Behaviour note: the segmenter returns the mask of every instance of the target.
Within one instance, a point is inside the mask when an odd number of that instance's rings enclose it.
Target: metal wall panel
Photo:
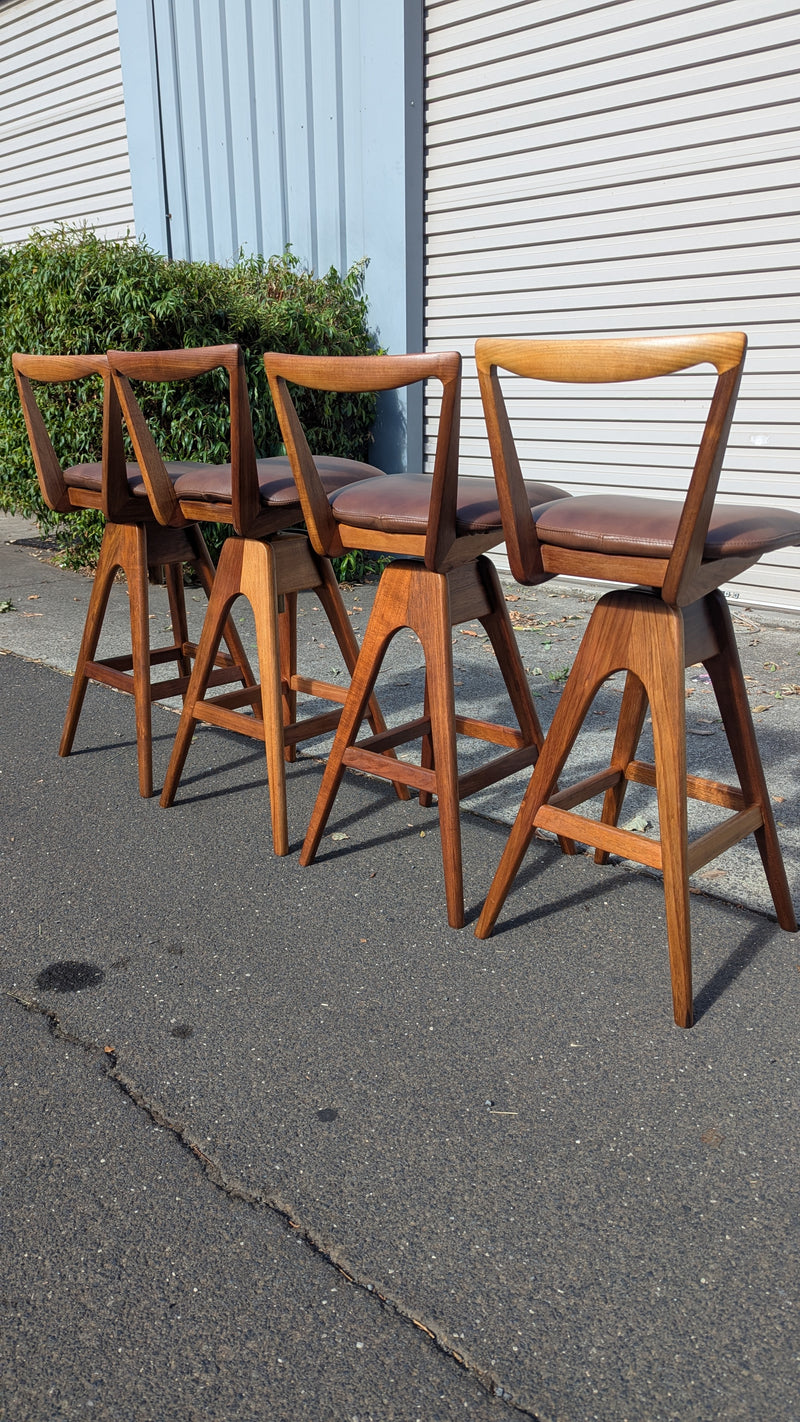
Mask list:
[[[133,229],[133,209],[115,0],[10,0],[0,7],[0,244],[21,241],[33,227],[46,228],[62,222],[86,223],[102,236],[121,237]]]
[[[800,9],[776,0],[671,0],[669,7],[638,0],[563,5],[557,0],[521,0],[492,7],[484,0],[430,0],[426,8],[426,341],[431,347],[459,347],[467,358],[462,447],[465,472],[488,473],[490,465],[470,351],[477,335],[569,335],[724,328],[746,329],[751,347],[720,489],[727,497],[800,506],[797,471],[800,466],[800,313],[797,266]],[[689,400],[674,397],[660,413],[645,394],[607,401],[596,391],[570,406],[566,389],[542,404],[541,423],[521,399],[516,406],[518,435],[528,468],[578,492],[598,485],[676,495],[686,481]],[[766,559],[727,591],[739,599],[800,608],[800,549]],[[622,443],[625,411],[633,414],[635,437]],[[430,450],[434,413],[427,419]]]
[[[422,327],[422,0],[118,0],[137,234],[173,257],[230,262],[242,251],[267,255],[281,252],[288,243],[302,262],[320,274],[333,265],[341,272],[368,256],[367,293],[377,339],[389,350],[419,349]],[[414,403],[408,411],[395,411],[394,433],[387,433],[387,460],[402,459],[400,444],[414,445]],[[409,32],[418,35],[418,54],[409,65],[406,43]],[[422,457],[422,404],[416,417],[418,460]],[[416,231],[409,232],[408,211],[416,212]],[[419,203],[408,202],[418,185]]]
[[[230,262],[241,250],[266,253],[279,252],[289,243],[317,271],[333,265],[342,270],[364,255],[365,202],[361,183],[347,182],[348,171],[363,169],[364,125],[361,6],[353,0],[131,0],[119,9],[125,66],[146,51],[153,84],[157,80],[163,137],[163,168],[154,133],[148,136],[150,162],[134,170],[138,230],[157,242],[166,208],[173,256]],[[129,124],[139,129],[139,105],[130,83]],[[371,113],[368,118],[386,135],[386,121]],[[377,3],[384,15],[399,7]],[[399,152],[401,187],[403,151]],[[143,26],[150,44],[143,45]]]

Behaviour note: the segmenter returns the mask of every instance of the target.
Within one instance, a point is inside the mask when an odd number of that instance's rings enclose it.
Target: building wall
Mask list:
[[[60,223],[87,224],[102,236],[120,237],[133,230],[133,205],[117,27],[115,0],[8,0],[0,6],[0,244],[21,241],[33,227],[46,228]]]
[[[232,261],[240,251],[273,254],[290,244],[295,254],[318,273],[368,257],[367,290],[376,338],[390,351],[422,348],[422,9],[416,0],[177,0],[117,0],[137,234],[176,258]],[[421,397],[407,408],[394,397],[384,401],[374,454],[389,466],[402,467],[407,436],[412,460],[421,460]]]

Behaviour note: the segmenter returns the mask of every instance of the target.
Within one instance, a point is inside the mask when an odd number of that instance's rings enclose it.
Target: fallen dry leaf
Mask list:
[[[701,1134],[701,1141],[705,1144],[715,1146],[719,1146],[724,1139],[723,1135],[715,1128],[713,1127],[708,1129]]]

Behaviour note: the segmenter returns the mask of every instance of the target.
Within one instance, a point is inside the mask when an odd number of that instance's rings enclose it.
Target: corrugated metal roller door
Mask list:
[[[751,339],[747,367],[721,486],[726,497],[800,506],[800,309],[798,305],[798,167],[800,10],[770,1],[723,0],[705,4],[675,2],[663,18],[648,0],[565,7],[563,0],[523,0],[490,8],[483,0],[430,0],[426,10],[426,342],[432,348],[458,347],[466,357],[462,445],[464,472],[487,473],[489,466],[476,379],[469,355],[477,335],[562,335],[739,328]],[[645,387],[626,387],[610,401],[598,387],[575,407],[566,403],[573,393],[553,386],[534,426],[527,403],[515,401],[515,427],[527,469],[579,493],[594,484],[673,494],[684,488],[694,412],[683,385],[673,388],[665,416]],[[737,581],[730,593],[759,604],[800,607],[800,549],[773,556]],[[430,407],[427,420],[429,457],[436,408]],[[635,441],[622,427],[634,411]]]
[[[33,227],[47,227],[60,222],[87,223],[102,236],[122,236],[133,230],[134,220],[115,0],[9,0],[0,6],[0,244],[21,241]]]

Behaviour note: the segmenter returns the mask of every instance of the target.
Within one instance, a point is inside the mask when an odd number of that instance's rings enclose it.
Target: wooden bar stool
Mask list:
[[[329,560],[316,554],[303,534],[283,532],[302,521],[302,510],[287,458],[256,459],[243,355],[237,345],[157,352],[108,352],[109,363],[136,456],[155,516],[166,529],[177,530],[196,520],[230,524],[233,534],[223,546],[160,802],[162,806],[172,805],[196,724],[199,720],[263,741],[266,753],[274,853],[285,856],[289,849],[284,761],[294,759],[297,743],[329,732],[337,725],[348,688],[297,674],[296,608],[298,591],[313,591],[321,602],[349,672],[356,666],[358,648]],[[171,479],[132,389],[131,380],[158,382],[191,379],[220,368],[228,373],[230,398],[230,462],[216,465],[185,463]],[[254,611],[261,683],[211,697],[214,658],[234,600],[244,595]],[[356,460],[318,456],[316,464],[323,487],[329,493],[356,480],[374,478],[380,471]],[[297,692],[339,704],[336,709],[296,720]],[[364,711],[376,733],[386,730],[376,702]]]
[[[598,863],[610,852],[663,871],[675,1022],[691,1027],[693,1014],[688,876],[748,834],[755,834],[780,925],[791,932],[797,927],[728,610],[719,587],[770,551],[800,542],[800,516],[779,509],[714,503],[744,360],[747,339],[739,332],[679,336],[580,340],[478,340],[476,360],[512,570],[519,581],[530,584],[557,573],[638,585],[606,594],[596,604],[475,930],[479,938],[489,936],[537,826],[595,847]],[[576,497],[529,514],[521,491],[522,475],[498,372],[507,371],[535,382],[525,393],[543,395],[541,382],[614,383],[669,377],[704,363],[718,372],[684,501],[602,493]],[[684,668],[699,661],[707,668],[741,785],[733,786],[686,774]],[[560,791],[556,784],[598,688],[619,669],[628,672],[610,767]],[[657,787],[660,828],[657,839],[617,828],[626,786],[631,781]],[[687,797],[731,810],[722,824],[689,842]],[[635,759],[648,704],[651,710],[655,764]],[[576,813],[576,807],[600,793],[605,796],[599,820]]]
[[[503,531],[494,485],[486,479],[458,479],[458,454],[461,357],[453,352],[443,354],[333,358],[267,354],[264,359],[285,444],[299,490],[309,536],[318,554],[338,555],[350,548],[365,547],[397,558],[383,571],[350,689],[301,854],[301,865],[312,863],[346,766],[362,770],[419,790],[422,804],[438,798],[448,919],[456,929],[464,924],[459,800],[536,761],[542,735],[497,575],[484,552],[502,541]],[[442,401],[433,474],[397,474],[353,484],[329,499],[321,483],[288,388],[292,384],[325,390],[360,392],[396,389],[428,378],[442,383]],[[412,628],[422,643],[426,668],[425,703],[421,717],[357,743],[358,728],[391,638],[404,627]],[[478,618],[490,638],[518,723],[518,728],[456,715],[452,650],[452,627]],[[455,736],[470,736],[504,748],[504,754],[459,777]],[[418,738],[422,743],[421,765],[388,759],[385,753]],[[564,495],[552,485],[530,484],[524,489],[529,508]]]
[[[183,563],[191,565],[208,596],[215,570],[198,525],[190,522],[181,528],[162,528],[152,513],[139,467],[125,462],[120,408],[105,355],[50,356],[15,353],[12,360],[42,496],[50,509],[66,515],[79,509],[99,509],[106,521],[58,754],[70,755],[89,681],[96,681],[132,695],[135,703],[139,789],[144,798],[153,794],[151,701],[185,693],[196,645],[188,640],[183,581]],[[34,392],[34,383],[72,383],[93,375],[104,379],[103,441],[101,461],[61,468]],[[131,654],[98,659],[96,653],[112,584],[118,568],[126,575],[130,604]],[[153,579],[164,569],[174,638],[169,646],[150,648],[148,578]],[[229,652],[217,655],[213,677],[218,684],[252,684],[253,676],[233,623],[226,623],[224,635]],[[150,668],[174,661],[178,675],[168,680],[152,681]],[[166,466],[165,478],[173,478],[175,466]]]

